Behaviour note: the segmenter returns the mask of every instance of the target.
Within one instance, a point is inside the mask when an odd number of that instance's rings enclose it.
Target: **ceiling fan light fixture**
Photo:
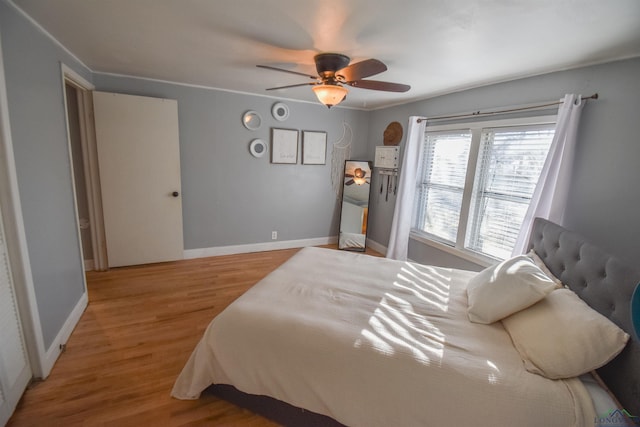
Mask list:
[[[325,84],[314,86],[312,89],[321,103],[325,105],[329,108],[342,102],[346,97],[348,90],[342,86],[329,84]]]
[[[366,183],[366,179],[362,177],[354,177],[353,180],[356,185],[362,185]]]
[[[361,168],[356,168],[353,174],[353,180],[356,185],[362,185],[366,183],[366,172]]]

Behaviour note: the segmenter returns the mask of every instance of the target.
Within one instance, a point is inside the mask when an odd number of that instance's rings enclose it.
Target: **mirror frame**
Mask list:
[[[371,161],[365,160],[346,160],[344,165],[343,176],[343,186],[341,198],[341,206],[339,227],[338,240],[338,249],[351,251],[362,252],[366,252],[366,242],[368,231],[369,208],[371,199],[371,182],[373,174],[373,165]],[[360,239],[359,235],[361,235],[362,242],[356,241],[354,245],[345,244],[345,240],[343,239],[342,222],[345,214],[344,210],[345,196],[345,192],[348,180],[352,180],[354,178],[346,176],[349,167],[355,168],[355,165],[351,166],[350,163],[365,163],[368,167],[368,171],[363,178],[369,181],[360,185],[367,185],[369,189],[366,201],[366,212],[363,212],[362,226],[365,232],[363,233],[353,233],[356,235],[350,238]],[[359,185],[354,183],[352,184]]]

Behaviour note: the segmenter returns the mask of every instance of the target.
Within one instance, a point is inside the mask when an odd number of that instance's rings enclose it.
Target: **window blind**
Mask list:
[[[465,241],[466,248],[504,260],[510,256],[544,163],[554,135],[554,126],[483,129],[470,210]]]
[[[419,176],[423,178],[418,181],[416,200],[415,228],[435,236],[439,239],[449,243],[455,243],[459,221],[468,160],[471,142],[471,134],[468,130],[443,134],[427,134],[426,141],[423,145],[421,172]]]

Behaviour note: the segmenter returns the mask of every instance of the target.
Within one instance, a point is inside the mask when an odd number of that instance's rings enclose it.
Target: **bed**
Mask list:
[[[420,425],[516,425],[575,426],[590,425],[615,403],[594,404],[592,385],[576,377],[553,379],[528,371],[504,320],[486,324],[469,322],[467,285],[478,273],[383,259],[355,253],[316,248],[305,248],[239,298],[212,321],[174,385],[172,396],[181,399],[195,399],[213,384],[223,396],[265,414],[265,409],[281,406],[301,408],[305,421],[275,420],[288,425],[346,425],[359,426]],[[578,236],[550,222],[537,219],[532,230],[530,245],[551,272],[584,301],[624,331],[630,331],[629,301],[640,275]],[[620,353],[598,370],[600,377],[630,414],[639,414],[640,346],[635,338],[630,338]]]

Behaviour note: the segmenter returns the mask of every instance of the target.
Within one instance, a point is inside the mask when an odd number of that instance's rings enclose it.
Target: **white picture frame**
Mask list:
[[[298,130],[274,128],[272,128],[271,137],[271,163],[278,164],[297,164],[298,142]]]
[[[322,165],[326,164],[326,146],[327,136],[326,132],[320,131],[303,131],[302,140],[302,164],[311,165]]]

